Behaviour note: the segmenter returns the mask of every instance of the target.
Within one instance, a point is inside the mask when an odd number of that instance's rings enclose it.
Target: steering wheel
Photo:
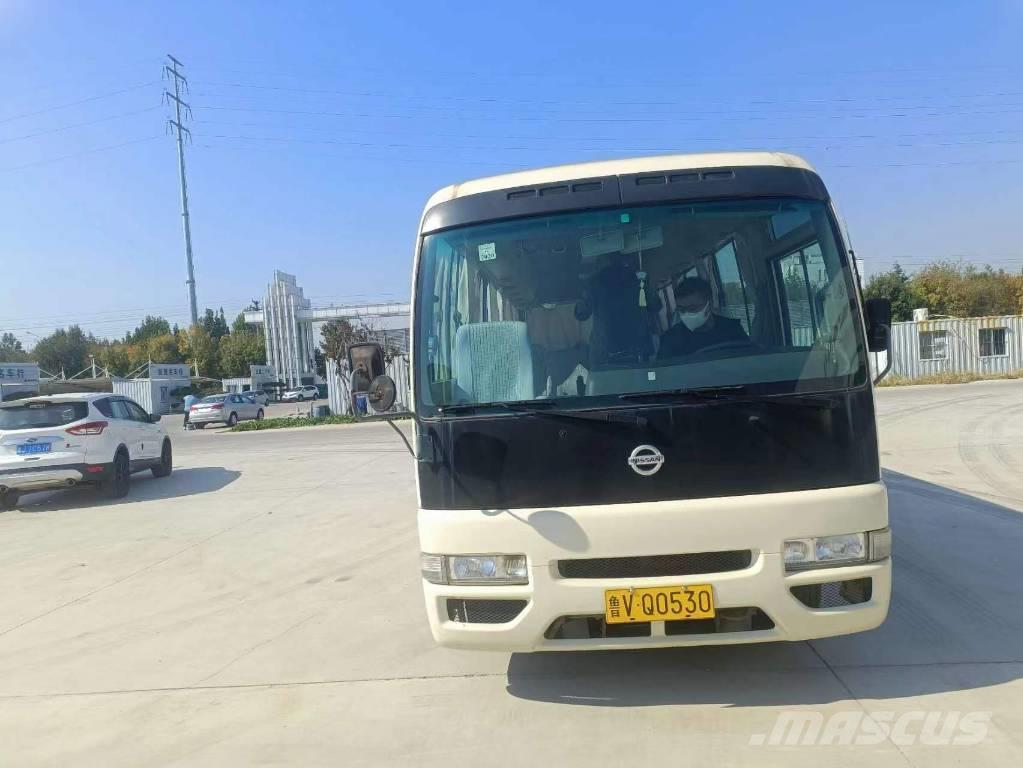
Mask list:
[[[699,349],[690,354],[699,355],[712,351],[734,348],[753,347],[757,346],[752,341],[748,340],[732,340],[716,343]]]

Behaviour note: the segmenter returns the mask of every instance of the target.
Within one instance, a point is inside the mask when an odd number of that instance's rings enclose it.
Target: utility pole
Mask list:
[[[184,65],[169,53],[167,57],[171,63],[165,64],[163,69],[164,77],[173,80],[174,92],[164,91],[164,98],[167,103],[173,102],[175,110],[175,119],[168,119],[168,126],[176,135],[179,171],[182,217],[186,256],[187,276],[186,283],[188,287],[191,324],[195,326],[198,322],[198,314],[193,263],[184,152],[184,135],[191,139],[191,133],[182,123],[182,109],[191,118],[191,107],[181,99],[182,87],[187,93],[187,78],[177,70]]]

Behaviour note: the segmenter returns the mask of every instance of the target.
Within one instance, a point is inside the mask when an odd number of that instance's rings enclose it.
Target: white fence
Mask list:
[[[336,364],[331,360],[327,360],[327,381],[329,406],[332,414],[352,415],[353,407],[350,386],[350,378],[347,372],[343,374],[338,373]],[[385,366],[385,373],[395,381],[397,393],[394,410],[399,411],[409,410],[411,399],[411,389],[409,365],[409,359],[407,355],[402,355],[395,358]],[[343,365],[347,370],[347,364]]]

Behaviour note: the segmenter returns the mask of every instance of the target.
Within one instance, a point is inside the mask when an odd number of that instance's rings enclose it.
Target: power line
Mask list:
[[[72,320],[68,321],[66,312],[57,315],[45,316],[33,315],[33,319],[45,325],[55,321],[76,324],[130,321],[134,318],[144,319],[143,315],[161,316],[161,313],[180,309],[180,303],[171,305],[153,305],[142,307],[113,309],[95,313],[79,314]],[[393,292],[376,292],[372,293],[359,293],[312,295],[305,297],[311,300],[325,300],[329,299],[344,300],[366,300],[365,303],[396,296]],[[252,296],[247,295],[211,300],[207,303],[208,308],[223,307],[250,303]],[[7,323],[24,321],[24,315],[14,317],[0,318],[0,327]]]
[[[637,117],[577,117],[557,115],[493,115],[494,119],[505,121],[595,124],[624,124],[698,122],[724,122],[726,118],[702,112],[700,114],[664,115]],[[977,110],[972,108],[968,111],[941,112],[936,110],[925,114],[892,113],[873,115],[828,115],[804,115],[790,114],[782,116],[754,115],[734,115],[734,121],[776,121],[784,119],[898,119],[913,117],[938,117],[951,115],[984,116],[1003,114],[1019,114],[1023,109]],[[364,119],[424,120],[424,114],[385,114],[369,112],[344,112],[324,110],[299,110],[253,107],[207,105],[203,109],[215,111],[246,112],[311,116],[323,116]],[[458,119],[459,115],[453,114],[450,119]]]
[[[475,151],[561,151],[556,147],[489,145],[422,144],[398,142],[342,141],[338,140],[288,137],[226,135],[217,134],[203,134],[202,138],[220,140],[279,142],[302,144],[322,144],[357,147],[370,147],[406,149],[455,149]],[[669,153],[678,151],[678,144],[657,146],[589,147],[572,146],[573,151],[593,153],[605,152],[624,153]],[[1007,144],[1022,144],[1023,139],[941,142],[922,143],[900,142],[889,145],[900,148],[929,148],[959,146],[993,146]],[[764,141],[770,139],[740,139],[736,141]],[[724,139],[712,139],[716,143],[725,143]],[[824,149],[843,148],[835,144]],[[864,146],[851,145],[850,149]]]
[[[554,70],[489,72],[481,69],[442,69],[417,66],[416,73],[422,76],[449,79],[494,81],[509,80],[540,80],[596,89],[619,88],[636,89],[637,85],[675,88],[702,87],[715,81],[737,79],[744,81],[775,80],[776,76],[762,69],[726,70],[716,67],[713,71],[688,69],[684,73],[684,79],[653,79],[646,76],[639,85],[636,80],[613,80],[600,71],[589,81],[564,77],[564,73]],[[846,70],[785,70],[785,87],[808,84],[805,78],[809,77],[814,82],[832,88],[836,78],[915,73],[934,74],[934,67],[906,68],[885,68]],[[947,85],[950,73],[982,77],[988,83],[995,77],[1016,78],[1023,70],[1002,65],[952,66],[930,78],[898,79],[872,76],[872,86],[929,83]],[[270,75],[306,81],[310,75],[282,71],[280,59],[233,58],[232,62],[252,62],[270,65],[268,69],[237,68],[216,63],[204,67],[205,71],[264,76]],[[306,63],[318,74],[333,74],[350,76],[355,72],[392,75],[406,81],[408,72],[380,67],[369,67],[360,62],[311,61]]]
[[[69,319],[65,316],[48,321],[44,318],[35,318],[33,325],[7,326],[4,321],[0,321],[0,332],[20,332],[51,328],[64,328],[77,325],[88,331],[92,329],[119,326],[126,327],[132,324],[140,324],[145,318],[136,313],[123,317],[98,320],[91,320],[80,318]],[[333,298],[361,299],[361,303],[371,303],[390,300],[396,294],[390,293],[376,293],[374,294],[353,294],[342,297],[337,296]],[[152,315],[165,320],[172,326],[179,319],[184,320],[189,317],[189,311],[163,312],[153,315],[157,311],[151,308],[143,311],[148,315]],[[247,305],[250,299],[238,299],[234,303]],[[221,306],[232,302],[213,302],[214,306]],[[306,297],[310,298],[330,298],[328,297]],[[20,323],[25,318],[19,318]]]
[[[0,120],[0,124],[4,124],[10,122],[84,104],[104,99],[131,92],[158,84],[160,81],[150,81],[115,91],[88,97],[34,111],[6,117]]]
[[[542,135],[495,135],[460,133],[439,133],[431,131],[389,129],[380,127],[368,128],[310,125],[285,125],[263,122],[241,121],[196,120],[197,125],[218,125],[250,128],[254,127],[306,131],[337,131],[348,133],[380,135],[384,134],[404,136],[410,135],[437,138],[525,141],[558,141],[575,142],[598,141],[622,141],[622,136],[561,136],[548,134]],[[869,133],[834,135],[793,135],[724,137],[719,134],[713,137],[697,137],[687,136],[677,137],[678,142],[719,142],[727,140],[746,141],[833,141],[955,136],[974,136],[1023,134],[1023,129],[1005,129],[982,131],[936,131],[892,133]],[[629,136],[631,140],[646,142],[661,141],[664,137],[641,137]]]
[[[332,95],[348,97],[360,97],[423,100],[434,102],[452,101],[458,102],[520,105],[569,106],[692,106],[692,100],[647,101],[643,100],[593,100],[520,98],[516,97],[415,94],[402,94],[382,91],[303,88],[232,82],[200,81],[196,84],[233,88],[304,94],[315,96]],[[742,102],[751,105],[818,104],[855,104],[862,100],[883,101],[894,101],[940,99],[1002,98],[1023,96],[1023,91],[998,91],[994,92],[952,95],[946,94],[911,96],[888,96],[846,97],[814,99],[750,99]],[[724,104],[735,103],[736,100],[712,99],[699,97],[700,106],[707,103]],[[224,94],[205,94],[199,93],[195,95],[220,97]],[[879,107],[860,107],[866,109],[893,108],[887,105]],[[911,109],[924,107],[905,107]]]
[[[32,139],[41,136],[94,125],[101,123],[133,116],[153,111],[159,109],[159,105],[146,108],[78,123],[66,125],[44,130],[29,134],[1,139],[0,144],[4,144],[22,140]]]
[[[119,143],[85,150],[65,155],[16,166],[0,168],[0,173],[17,171],[58,162],[86,155],[103,152],[150,141],[161,138],[160,136],[151,136],[143,138],[121,142]]]

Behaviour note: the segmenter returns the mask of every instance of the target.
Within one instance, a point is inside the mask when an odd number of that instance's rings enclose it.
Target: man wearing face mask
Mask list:
[[[749,338],[738,320],[713,313],[711,309],[711,289],[707,281],[697,277],[683,278],[677,285],[675,293],[680,322],[665,332],[661,337],[657,358],[664,359],[688,355],[707,348],[731,342],[748,342]]]

